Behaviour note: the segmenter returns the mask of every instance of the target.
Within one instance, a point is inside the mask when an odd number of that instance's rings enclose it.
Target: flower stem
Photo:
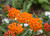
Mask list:
[[[36,18],[38,18],[36,14],[35,14],[33,10],[33,14],[34,14]]]
[[[33,30],[31,36],[35,36],[32,34],[34,33]]]
[[[23,29],[24,27],[24,22],[23,24]]]

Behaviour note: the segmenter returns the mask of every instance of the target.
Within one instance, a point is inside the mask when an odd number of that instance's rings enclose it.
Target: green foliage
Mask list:
[[[46,11],[50,11],[50,2],[47,0],[8,0],[3,4],[9,5],[15,8],[20,9],[21,9],[25,12],[29,12],[29,10],[31,6],[31,5],[35,4],[38,5],[36,4],[41,4],[41,7],[45,9]]]
[[[28,30],[25,29],[23,32],[16,36],[20,36],[25,35],[25,34]]]
[[[28,12],[32,4],[33,0],[29,0],[31,1],[25,1],[23,6],[23,10],[26,12]]]
[[[1,25],[0,27],[0,31],[6,32],[6,28],[5,30]]]
[[[39,1],[37,2],[42,4],[46,2],[47,4],[48,0],[37,0]]]
[[[32,33],[29,29],[27,33],[25,36],[30,36]]]
[[[47,16],[46,17],[44,13],[42,13],[41,15],[41,19],[42,18],[44,22],[48,22],[46,21],[50,18]]]
[[[0,30],[0,35],[3,36],[1,31]]]
[[[50,5],[46,4],[43,4],[42,7],[43,8],[47,11],[50,11]]]

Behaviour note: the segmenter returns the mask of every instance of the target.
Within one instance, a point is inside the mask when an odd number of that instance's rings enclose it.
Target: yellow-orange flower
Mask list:
[[[9,31],[14,32],[18,34],[19,34],[24,30],[21,25],[20,25],[16,23],[13,23],[8,25]]]
[[[28,19],[33,16],[31,15],[33,14],[25,13],[27,12],[23,12],[19,13],[17,17],[16,17],[18,22],[22,23],[26,23],[27,19]]]
[[[32,29],[34,31],[40,30],[42,26],[41,24],[41,20],[40,22],[39,18],[31,18],[29,22],[28,23],[30,27],[30,29]]]
[[[18,9],[12,8],[9,10],[8,11],[8,17],[9,19],[13,19],[18,15],[19,11]]]

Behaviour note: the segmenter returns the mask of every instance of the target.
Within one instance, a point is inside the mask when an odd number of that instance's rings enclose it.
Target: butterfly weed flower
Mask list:
[[[18,15],[19,11],[18,9],[12,8],[9,10],[8,11],[8,17],[9,19],[13,19]]]
[[[39,19],[40,18],[31,18],[29,23],[28,23],[30,27],[30,30],[31,28],[34,32],[35,31],[41,30],[42,27],[41,22]]]
[[[9,31],[14,32],[18,34],[19,34],[25,29],[21,27],[23,26],[16,23],[13,23],[8,25]]]
[[[9,5],[5,5],[4,12],[8,11],[9,9],[10,11],[10,6]]]
[[[3,36],[15,36],[15,33],[8,30],[8,31],[3,34]]]
[[[23,12],[19,13],[17,17],[16,17],[18,22],[21,23],[26,23],[28,18],[32,17],[32,14],[26,13],[27,12]]]

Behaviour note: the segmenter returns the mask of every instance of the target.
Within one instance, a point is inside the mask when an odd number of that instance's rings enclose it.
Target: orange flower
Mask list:
[[[2,35],[4,36],[15,36],[14,32],[10,32],[9,30]]]
[[[26,23],[27,19],[28,19],[33,16],[31,15],[33,14],[25,13],[27,12],[23,12],[19,13],[17,17],[16,17],[18,22],[22,23]]]
[[[14,32],[18,34],[19,34],[24,30],[21,25],[14,23],[8,25],[9,31]]]
[[[39,21],[39,18],[31,18],[29,22],[28,23],[30,27],[30,29],[32,29],[34,31],[40,30],[42,26],[41,23],[41,21]]]
[[[18,15],[19,11],[18,9],[12,8],[9,10],[8,11],[8,17],[9,19],[13,19]]]
[[[9,5],[5,5],[4,12],[8,11],[9,9],[10,11],[10,6]]]

